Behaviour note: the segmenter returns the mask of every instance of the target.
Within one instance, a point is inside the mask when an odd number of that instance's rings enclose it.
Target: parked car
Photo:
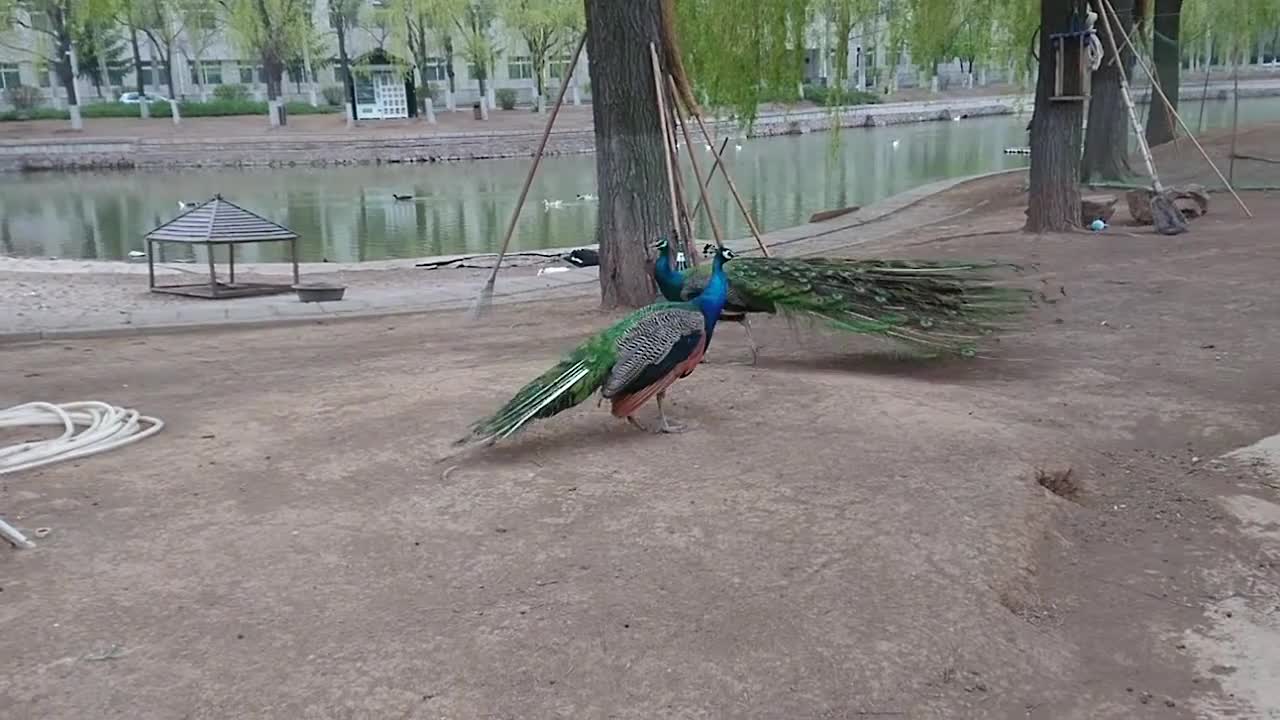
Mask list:
[[[150,104],[168,102],[168,99],[163,96],[151,94],[140,94],[136,92],[129,92],[121,95],[119,102],[126,104],[139,104],[144,101]]]

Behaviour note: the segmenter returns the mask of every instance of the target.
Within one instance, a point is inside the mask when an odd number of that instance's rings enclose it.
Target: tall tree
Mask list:
[[[182,54],[194,67],[193,79],[199,88],[201,101],[207,101],[209,96],[208,81],[204,58],[206,54],[222,36],[223,22],[216,3],[212,0],[178,0],[185,31],[185,42],[181,45]]]
[[[269,117],[273,125],[284,123],[285,117],[281,110],[284,72],[288,61],[301,54],[303,43],[309,41],[309,30],[307,19],[312,7],[309,0],[219,0],[226,10],[230,28],[244,49],[261,60],[266,85]]]
[[[357,109],[354,82],[351,67],[351,61],[347,44],[350,31],[358,26],[359,14],[362,4],[362,0],[327,0],[330,23],[336,37],[339,65],[338,72],[344,87],[348,105],[349,122],[356,119]]]
[[[2,42],[7,47],[31,54],[44,64],[52,68],[66,95],[68,105],[74,107],[80,105],[72,65],[72,55],[75,49],[75,40],[80,28],[92,14],[95,4],[89,0],[0,0],[0,18],[5,24],[0,27],[0,32],[6,35],[15,30],[33,34],[38,40],[21,43],[14,37],[5,37]],[[76,116],[73,110],[73,125]]]
[[[1066,231],[1080,224],[1080,157],[1083,114],[1083,102],[1050,100],[1055,76],[1056,64],[1050,41],[1050,34],[1069,31],[1073,23],[1082,24],[1086,9],[1084,0],[1042,0],[1040,14],[1039,69],[1030,139],[1031,151],[1030,185],[1026,229],[1032,232]]]
[[[81,77],[87,78],[94,86],[99,99],[109,96],[114,99],[110,78],[112,74],[123,71],[128,65],[124,43],[111,20],[100,16],[84,23],[78,32],[76,41]],[[107,92],[102,89],[106,84]]]
[[[467,0],[393,0],[393,5],[403,20],[403,24],[396,36],[399,45],[407,49],[421,75],[425,74],[432,58],[437,56],[436,48],[442,48],[446,73],[447,88],[445,101],[446,107],[452,108],[456,82],[453,64],[453,34],[456,30],[458,21],[467,4]]]
[[[463,56],[471,65],[479,85],[480,103],[483,118],[487,119],[489,107],[487,92],[489,79],[493,70],[500,49],[494,34],[494,24],[498,14],[496,0],[469,0],[455,23],[463,42],[461,50]]]
[[[579,0],[510,0],[506,5],[503,17],[507,26],[515,30],[523,40],[528,49],[535,79],[539,111],[544,110],[547,88],[547,71],[550,60],[560,55],[573,44],[581,31],[583,6]]]
[[[599,205],[596,238],[599,244],[602,303],[606,307],[639,306],[652,301],[655,289],[648,270],[649,248],[656,238],[671,231],[671,209],[666,187],[663,135],[649,48],[652,42],[665,60],[660,5],[671,0],[584,0],[588,40],[587,51],[591,61],[594,124]]]
[[[184,32],[187,15],[182,12],[182,8],[176,0],[131,0],[140,4],[143,20],[141,28],[152,44],[153,60],[158,56],[162,64],[164,78],[168,88],[169,98],[176,102],[178,98],[173,67],[174,56],[178,50],[179,39]]]
[[[1125,43],[1124,35],[1133,36],[1135,27],[1134,0],[1109,0],[1119,18],[1122,32],[1116,31],[1115,47],[1120,49],[1120,57],[1116,57],[1105,35],[1108,25],[1100,19],[1095,26],[1103,41],[1104,57],[1102,65],[1092,74],[1091,92],[1084,146],[1082,177],[1089,181],[1124,181],[1133,174],[1129,162],[1129,138],[1130,120],[1122,98],[1121,78],[1131,78],[1135,59],[1133,49]],[[1116,20],[1108,15],[1112,27]]]
[[[1149,145],[1154,146],[1173,140],[1175,136],[1175,121],[1173,114],[1177,108],[1180,88],[1181,50],[1179,37],[1180,29],[1180,17],[1183,0],[1155,0],[1154,7],[1152,53],[1157,82],[1167,98],[1172,109],[1154,97],[1147,117],[1146,138]]]

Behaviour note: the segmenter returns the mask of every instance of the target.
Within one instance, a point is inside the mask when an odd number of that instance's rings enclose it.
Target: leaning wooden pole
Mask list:
[[[573,74],[587,41],[587,35],[585,31],[581,36],[570,65],[564,75],[558,95],[547,120],[530,169],[525,180],[502,241],[496,262],[472,309],[471,315],[473,319],[480,318],[491,304],[497,275],[507,251],[522,209],[546,148],[552,128],[561,108]]]
[[[661,127],[663,140],[665,169],[667,178],[667,187],[672,217],[672,229],[679,229],[681,225],[677,201],[676,178],[673,160],[673,140],[668,121],[668,114],[665,99],[665,90],[662,80],[662,73],[655,44],[651,42],[649,46],[656,93],[656,105]]]
[[[762,237],[760,230],[741,196],[734,181],[725,164],[721,162],[719,166],[733,197],[762,253],[766,257],[770,257],[771,255]],[[698,125],[704,138],[710,143],[710,135],[700,115],[695,115],[694,118]]]
[[[686,146],[690,148],[689,157],[694,174],[694,178],[699,190],[701,202],[705,207],[711,226],[717,247],[724,247],[723,232],[711,207],[704,178],[700,169],[696,153],[692,152],[693,145],[691,136],[687,124],[679,110],[679,104],[677,101],[675,114],[680,129],[684,137]],[[675,80],[669,75],[667,79],[674,96],[679,95]]]
[[[724,152],[730,139],[729,137],[725,137],[722,141],[718,150],[713,149],[714,155],[713,163],[706,181],[708,188],[713,180],[718,168],[722,166]],[[700,197],[695,204],[693,212],[696,214],[702,206]]]
[[[1201,145],[1170,101],[1156,80],[1153,72],[1131,41],[1129,35],[1120,24],[1120,18],[1108,0],[1097,0],[1103,13],[1103,19],[1107,21],[1107,13],[1114,17],[1116,27],[1125,41],[1126,45],[1133,48],[1136,60],[1150,80],[1153,88],[1159,95],[1163,102],[1167,111],[1172,115],[1203,157],[1208,163],[1248,217],[1252,218],[1253,214],[1235,190],[1232,184],[1213,161]],[[1112,43],[1114,48],[1114,38]]]

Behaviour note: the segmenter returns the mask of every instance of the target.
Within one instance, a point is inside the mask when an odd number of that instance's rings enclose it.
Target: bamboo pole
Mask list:
[[[551,112],[548,117],[530,169],[525,180],[502,241],[496,262],[472,310],[471,315],[473,319],[480,317],[491,303],[497,275],[507,251],[522,209],[544,153],[553,126],[563,102],[569,83],[587,40],[585,31],[581,36],[574,53],[573,60],[563,78],[561,87]]]
[[[680,220],[677,202],[676,186],[677,180],[673,165],[672,148],[673,144],[670,129],[668,125],[668,117],[665,99],[665,90],[662,80],[662,73],[655,44],[651,42],[649,46],[656,93],[656,103],[662,131],[664,150],[664,158],[672,220],[672,228],[680,228]]]
[[[770,257],[771,253],[763,240],[759,228],[742,198],[731,175],[728,170],[726,165],[720,163],[721,172],[735,201],[744,217],[753,236],[765,257]],[[700,115],[694,117],[704,137],[710,144],[710,135]]]
[[[709,190],[710,184],[714,178],[716,172],[722,165],[723,153],[724,153],[730,138],[726,136],[722,141],[718,150],[713,149],[714,155],[714,160],[706,181]],[[695,204],[693,212],[696,214],[702,207],[701,198]]]
[[[707,215],[709,219],[716,244],[719,247],[724,248],[723,232],[711,208],[707,191],[697,158],[697,154],[692,151],[693,146],[691,134],[676,102],[675,115],[680,129],[684,137],[686,144],[690,149],[688,153],[702,202],[706,207]],[[679,94],[674,79],[670,76],[666,76],[674,96]]]
[[[675,119],[672,106],[667,106],[662,118],[663,126],[668,132],[667,149],[673,170],[672,181],[678,225],[673,229],[677,236],[672,240],[677,248],[684,248],[677,258],[677,267],[682,270],[687,266],[681,263],[681,256],[687,264],[700,265],[701,257],[697,250],[693,230],[693,224],[696,210],[691,214],[686,198],[686,192],[680,166],[679,142],[675,130]]]
[[[1157,223],[1155,207],[1158,197],[1163,196],[1163,192],[1149,147],[1138,120],[1127,79],[1123,71],[1118,74],[1123,100],[1138,141],[1140,151],[1152,179],[1153,189],[1157,197],[1152,199],[1153,224]],[[1112,26],[1104,8],[1110,6],[1108,0],[1096,0],[1099,4],[1109,47],[1114,57],[1119,58],[1120,54],[1116,47],[1115,37],[1112,33]],[[1117,25],[1119,20],[1117,15]]]
[[[1129,35],[1121,25],[1118,15],[1108,0],[1097,0],[1100,6],[1101,13],[1108,26],[1108,34],[1110,34],[1110,22],[1107,18],[1108,10],[1115,19],[1116,28],[1124,39],[1127,46],[1133,48],[1136,60],[1150,80],[1155,91],[1161,98],[1167,110],[1174,118],[1225,186],[1248,217],[1252,218],[1253,214],[1235,190],[1231,183],[1209,156],[1173,106],[1156,80],[1153,72],[1130,39]],[[1120,53],[1115,50],[1114,35],[1111,41],[1113,51],[1118,59]],[[1145,137],[1142,143],[1145,147]]]

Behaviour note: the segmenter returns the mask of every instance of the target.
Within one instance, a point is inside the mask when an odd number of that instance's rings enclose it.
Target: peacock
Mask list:
[[[1030,290],[997,284],[994,271],[1014,266],[991,262],[950,262],[872,259],[735,257],[731,250],[723,249],[724,271],[730,283],[722,319],[742,321],[755,363],[759,352],[750,332],[747,314],[759,312],[816,319],[841,331],[889,337],[934,354],[975,355],[977,340],[1004,327],[1006,322],[1029,307]],[[679,271],[672,260],[670,243],[660,238],[654,275],[663,296],[670,300],[696,296],[707,283],[708,271],[704,264]]]
[[[723,269],[728,251],[714,254],[703,290],[695,297],[676,302],[658,302],[633,312],[608,328],[584,341],[559,363],[520,389],[512,399],[491,415],[472,424],[469,434],[456,444],[482,443],[487,445],[509,437],[534,420],[548,418],[576,406],[600,389],[601,400],[611,400],[611,413],[641,429],[661,433],[683,432],[685,427],[668,419],[663,408],[665,393],[674,382],[691,374],[704,356],[725,305],[729,285]],[[647,428],[634,418],[634,413],[650,399],[656,399],[660,423],[654,428]]]

